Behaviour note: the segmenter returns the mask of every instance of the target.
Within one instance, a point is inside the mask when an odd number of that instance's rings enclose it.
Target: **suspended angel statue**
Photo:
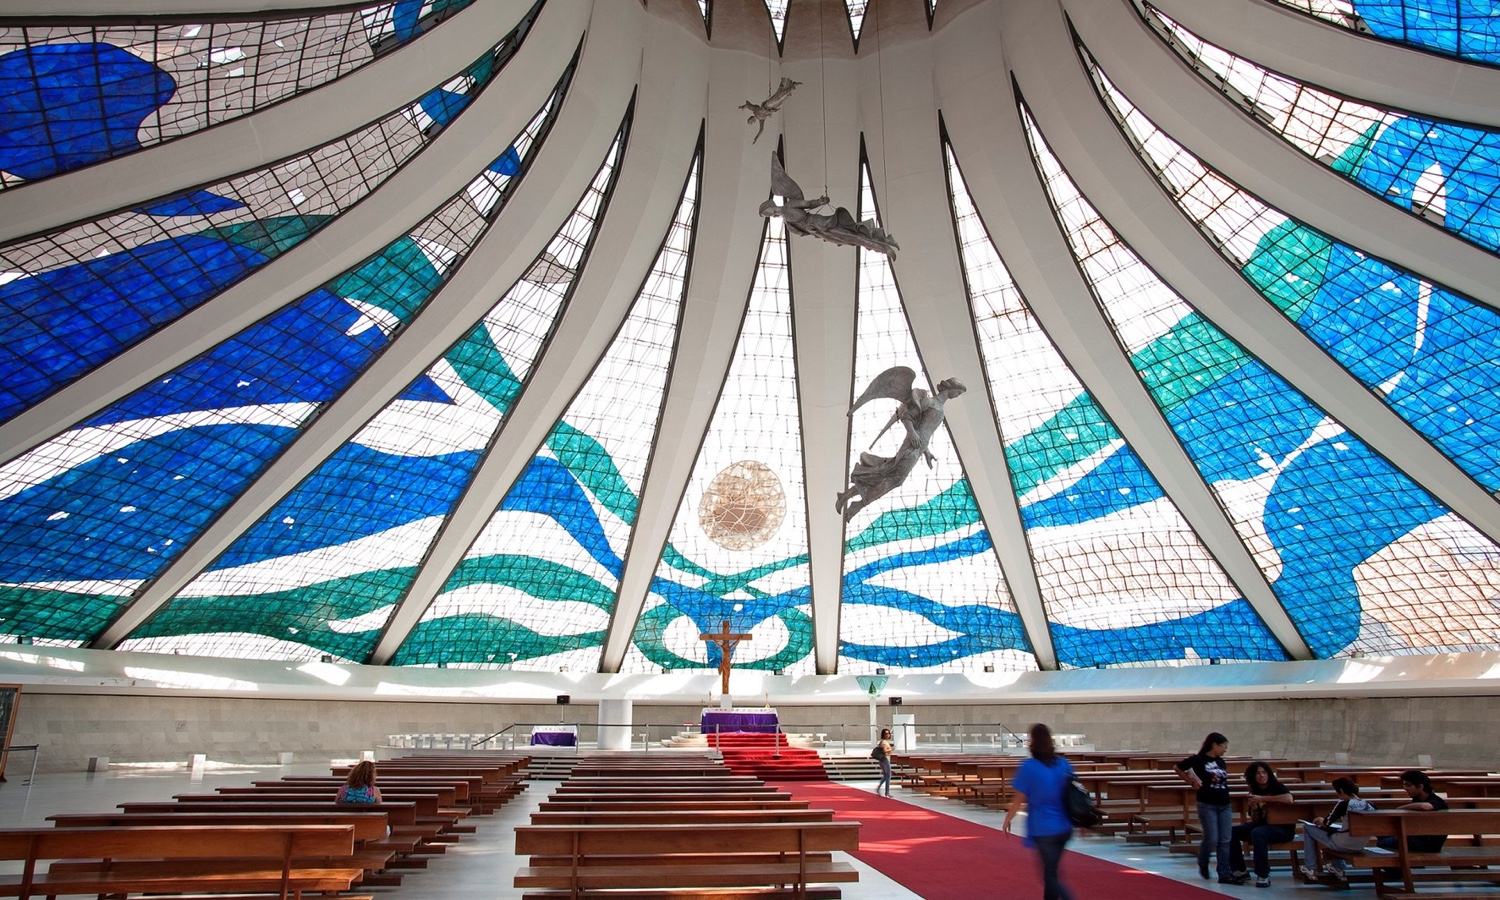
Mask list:
[[[772,115],[780,110],[782,105],[796,87],[802,84],[786,77],[782,77],[778,88],[766,100],[759,104],[747,100],[738,108],[749,110],[751,114],[747,119],[747,124],[758,124],[757,133],[752,140],[752,144],[756,142],[763,132],[766,120]]]
[[[788,230],[798,235],[811,235],[833,244],[858,246],[884,254],[894,261],[900,245],[873,220],[856,221],[847,208],[837,207],[832,215],[808,212],[830,204],[827,196],[805,201],[801,187],[788,176],[774,150],[772,156],[772,194],[783,198],[783,203],[777,206],[774,197],[761,204],[758,211],[762,217],[780,216],[785,220]]]
[[[875,399],[892,399],[899,404],[891,418],[876,437],[876,441],[898,421],[905,429],[905,438],[893,456],[884,457],[863,451],[851,474],[851,486],[838,494],[835,507],[846,521],[870,503],[903,484],[920,459],[925,459],[929,467],[933,466],[934,458],[929,449],[930,440],[944,421],[946,402],[966,392],[966,386],[953,377],[940,382],[935,393],[913,387],[917,375],[910,367],[899,366],[888,369],[876,376],[850,409],[850,416],[864,404]]]

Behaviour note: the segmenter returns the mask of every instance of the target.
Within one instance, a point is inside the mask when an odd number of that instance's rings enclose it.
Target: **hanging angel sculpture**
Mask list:
[[[888,369],[876,376],[850,409],[850,416],[864,404],[875,399],[892,399],[899,404],[891,418],[876,436],[876,440],[899,421],[905,432],[905,438],[895,453],[887,458],[863,451],[851,474],[851,486],[838,494],[835,506],[846,521],[870,503],[903,484],[920,459],[925,459],[930,469],[935,461],[929,449],[930,440],[944,421],[946,402],[966,392],[966,386],[952,377],[939,383],[934,393],[913,386],[917,375],[910,367],[898,366]]]
[[[773,150],[771,176],[773,198],[761,204],[758,211],[762,217],[780,216],[784,219],[788,230],[795,234],[815,236],[830,243],[857,246],[887,255],[893,261],[900,245],[873,220],[856,221],[847,208],[837,206],[832,214],[811,213],[811,210],[830,205],[827,196],[805,201],[801,187],[787,175],[777,155]],[[773,196],[783,197],[783,203],[778,206]]]
[[[763,132],[766,120],[772,115],[780,110],[782,105],[796,87],[803,84],[782,76],[779,86],[766,100],[759,104],[747,100],[738,108],[749,110],[751,114],[747,119],[747,124],[758,124],[757,133],[752,140],[752,144],[756,142]]]

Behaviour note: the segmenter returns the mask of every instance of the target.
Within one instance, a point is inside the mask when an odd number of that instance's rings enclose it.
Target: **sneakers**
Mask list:
[[[1218,877],[1218,884],[1244,885],[1248,880],[1248,876],[1242,875],[1232,875]]]
[[[1269,888],[1271,885],[1270,878],[1267,876],[1262,877],[1258,876],[1255,881],[1255,888]]]
[[[1305,880],[1312,881],[1317,881],[1320,877],[1320,872],[1311,866],[1304,865],[1299,867],[1299,872]]]
[[[1335,863],[1329,863],[1324,865],[1320,871],[1321,876],[1333,878],[1340,882],[1347,882],[1347,874],[1344,867]]]

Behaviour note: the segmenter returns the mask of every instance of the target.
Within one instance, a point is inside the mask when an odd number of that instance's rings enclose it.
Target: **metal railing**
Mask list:
[[[709,749],[719,749],[720,726],[712,726],[706,731],[696,722],[599,723],[577,722],[516,722],[490,733],[416,733],[388,735],[392,749],[513,750],[532,746],[533,732],[568,731],[576,736],[572,749],[599,746],[600,730],[627,728],[629,749],[649,751],[669,746],[676,737],[702,734]],[[960,752],[977,751],[1025,752],[1027,739],[1004,722],[959,723],[879,725],[907,731],[905,741],[898,740],[898,746],[956,746]],[[848,755],[852,744],[859,753],[872,744],[869,724],[833,723],[812,727],[828,729],[824,731],[808,730],[797,724],[778,724],[775,729],[779,746],[791,747],[792,735],[810,735],[812,744],[821,750],[837,746],[839,754]],[[1055,734],[1059,748],[1065,752],[1069,746],[1078,746],[1083,735]]]

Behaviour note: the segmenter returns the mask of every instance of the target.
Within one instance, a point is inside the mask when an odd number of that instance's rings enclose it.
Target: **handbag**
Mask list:
[[[1105,815],[1093,802],[1086,788],[1075,778],[1069,777],[1063,788],[1063,807],[1069,820],[1075,827],[1088,828],[1096,826],[1104,819]]]
[[[879,761],[885,759],[886,755],[884,748],[883,743],[877,742],[872,749],[870,756],[871,759]]]

